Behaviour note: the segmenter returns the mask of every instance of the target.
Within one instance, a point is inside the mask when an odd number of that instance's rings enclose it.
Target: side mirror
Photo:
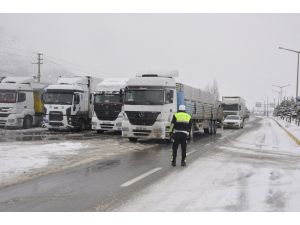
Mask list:
[[[123,103],[123,90],[121,88],[119,94],[120,102]]]
[[[44,105],[44,93],[42,93],[41,96],[41,101]]]
[[[80,99],[78,94],[75,94],[74,97],[74,104],[79,104],[80,103]]]

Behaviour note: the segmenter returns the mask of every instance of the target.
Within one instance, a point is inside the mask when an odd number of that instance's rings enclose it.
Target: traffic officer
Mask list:
[[[180,105],[179,108],[178,112],[174,114],[171,124],[170,129],[170,135],[173,135],[174,143],[173,141],[172,151],[173,149],[172,156],[172,166],[176,166],[177,149],[178,149],[179,144],[181,144],[182,155],[181,160],[181,166],[186,166],[186,161],[185,163],[186,156],[187,138],[191,129],[192,124],[191,121],[191,116],[185,112],[186,110],[185,105]]]

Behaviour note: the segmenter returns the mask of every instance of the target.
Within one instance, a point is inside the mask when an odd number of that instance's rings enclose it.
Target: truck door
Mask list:
[[[73,98],[73,114],[74,112],[73,116],[74,115],[79,111],[80,111],[80,101],[81,103],[80,98],[80,94],[78,93],[74,93]]]
[[[21,114],[24,110],[28,110],[31,109],[30,104],[30,100],[32,101],[32,99],[30,99],[30,93],[31,94],[33,93],[31,92],[18,92],[16,108],[17,110],[16,114],[17,113]]]

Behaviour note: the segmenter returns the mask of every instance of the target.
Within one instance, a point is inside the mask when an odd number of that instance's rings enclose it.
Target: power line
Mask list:
[[[20,56],[28,58],[30,57],[31,59],[32,57],[33,56],[20,54],[10,52],[0,51],[0,54],[5,54],[9,55]]]
[[[26,52],[33,54],[37,54],[38,52],[31,50],[19,48],[9,47],[0,45],[1,48],[10,49],[19,51]]]
[[[21,76],[23,75],[19,74],[18,74],[4,70],[0,69],[1,72],[7,73],[12,75]]]
[[[102,71],[95,70],[93,67],[92,70],[89,68],[88,67],[76,64],[73,63],[66,60],[57,58],[52,56],[46,55],[48,56],[44,56],[44,58],[49,60],[53,62],[59,62],[57,61],[61,62],[59,64],[63,66],[67,66],[75,68],[80,68],[86,70],[84,71],[86,74],[87,70],[91,72],[87,72],[89,73],[93,72],[92,73],[106,76],[109,75],[113,75]]]
[[[74,67],[75,66],[70,66],[60,63],[57,62],[53,60],[48,59],[50,58],[44,57],[44,62],[46,62],[44,63],[49,62],[58,66],[66,68],[71,67],[75,68],[76,69],[71,69],[74,71],[78,71],[77,72],[88,74],[92,72],[88,72],[84,70],[82,70],[77,68],[77,69]]]

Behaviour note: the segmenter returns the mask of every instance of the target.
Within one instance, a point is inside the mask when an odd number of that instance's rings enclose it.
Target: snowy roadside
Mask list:
[[[248,132],[233,140],[229,138],[223,144],[215,146],[214,153],[208,157],[201,157],[189,165],[185,168],[176,168],[173,173],[145,189],[123,205],[115,209],[115,211],[233,211],[300,211],[300,190],[300,147],[296,145],[284,131],[272,119],[262,118],[259,123],[260,126]]]
[[[87,140],[68,140],[26,141],[4,142],[0,142],[0,187],[20,182],[40,176],[59,171],[94,161],[99,160],[104,160],[112,157],[130,152],[143,150],[155,146],[155,145],[132,144],[125,140],[115,137],[110,138],[108,137],[97,137]]]
[[[51,143],[47,144],[43,143],[21,142],[15,142],[11,143],[9,142],[0,144],[0,186],[6,185],[29,179],[31,176],[39,174],[50,165],[54,166],[56,163],[56,166],[62,161],[66,158],[76,154],[82,149],[88,147],[88,145],[84,146],[83,144],[74,142],[67,141],[63,143]],[[50,172],[49,167],[46,172]]]
[[[3,136],[13,135],[28,134],[39,132],[44,132],[48,130],[46,128],[38,127],[34,127],[36,128],[24,129],[6,129],[0,128],[0,135]]]
[[[297,126],[294,120],[290,123],[287,121],[278,117],[274,117],[272,118],[276,121],[284,128],[299,140],[300,140],[300,126]]]

